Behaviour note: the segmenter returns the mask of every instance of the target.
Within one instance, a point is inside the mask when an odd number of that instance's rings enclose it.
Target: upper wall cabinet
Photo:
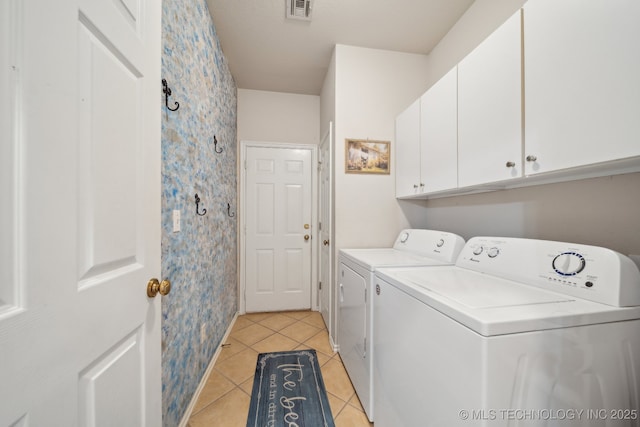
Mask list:
[[[640,0],[530,0],[524,7],[525,103],[526,120],[525,127],[525,174],[530,175],[627,158],[640,155]]]
[[[519,11],[494,32],[458,64],[458,178],[460,187],[464,187],[502,181],[522,176],[522,85],[521,12]]]
[[[403,197],[421,194],[424,187],[424,183],[421,178],[420,157],[420,100],[418,99],[410,105],[407,109],[397,116],[395,130],[395,159],[396,197]]]
[[[423,188],[424,193],[433,193],[457,188],[457,67],[455,67],[431,87],[420,99],[420,124],[421,164]]]
[[[640,0],[528,0],[523,9],[510,18],[457,65],[457,89],[455,68],[422,96],[419,108],[412,104],[411,119],[399,117],[399,123],[411,123],[409,131],[399,133],[397,139],[397,197],[436,197],[640,171],[640,24]]]

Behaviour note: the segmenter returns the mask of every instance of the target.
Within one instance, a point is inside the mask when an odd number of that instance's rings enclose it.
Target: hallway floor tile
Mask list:
[[[369,423],[338,354],[333,352],[329,342],[328,334],[320,313],[309,311],[295,311],[291,312],[253,313],[238,317],[230,335],[216,362],[193,410],[188,426],[193,427],[207,426],[246,427],[249,405],[258,353],[311,348],[316,350],[336,427],[370,427],[374,423]]]

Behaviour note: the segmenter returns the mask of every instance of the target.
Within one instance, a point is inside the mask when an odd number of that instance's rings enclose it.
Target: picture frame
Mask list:
[[[345,139],[345,173],[354,174],[365,174],[390,175],[390,163],[391,159],[390,146],[390,141],[384,141],[357,139]]]

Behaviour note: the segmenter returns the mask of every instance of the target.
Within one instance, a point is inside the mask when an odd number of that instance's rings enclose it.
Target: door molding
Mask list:
[[[238,175],[239,181],[238,230],[238,258],[239,262],[238,275],[238,311],[241,315],[246,313],[245,295],[246,289],[246,257],[245,253],[246,225],[246,165],[247,151],[249,147],[270,148],[303,149],[311,151],[311,224],[317,225],[318,195],[317,191],[318,181],[318,173],[317,169],[318,161],[318,146],[314,144],[302,144],[259,141],[241,140],[239,146],[239,154]],[[318,311],[318,286],[317,243],[319,236],[317,229],[312,229],[312,237],[315,241],[311,244],[311,299],[310,304],[311,310]]]
[[[324,310],[321,297],[318,302],[319,309],[323,315],[329,334],[331,345],[336,349],[334,337],[335,322],[334,319],[335,312],[334,277],[334,253],[333,244],[334,240],[333,217],[333,184],[334,180],[333,155],[333,150],[334,146],[333,139],[333,122],[330,120],[328,128],[321,140],[318,149],[319,161],[325,162],[322,166],[327,171],[329,178],[329,185],[326,189],[327,195],[325,202],[327,203],[326,211],[327,215],[323,219],[323,204],[321,187],[322,173],[319,173],[318,180],[318,221],[322,221],[322,231],[318,234],[322,237],[317,240],[317,249],[318,281],[324,281],[322,288],[322,295],[327,295],[326,302],[327,317],[324,316]],[[326,277],[323,277],[323,259],[322,255],[323,247],[322,239],[328,238],[330,243],[326,249],[328,253]],[[326,144],[327,150],[327,157],[322,157],[323,146]]]

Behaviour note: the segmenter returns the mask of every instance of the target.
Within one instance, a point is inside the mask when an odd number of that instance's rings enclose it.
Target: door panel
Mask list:
[[[304,206],[304,202],[303,197],[304,197],[302,185],[292,185],[290,184],[285,186],[285,201],[286,211],[285,209],[286,220],[285,225],[287,234],[297,236],[299,233],[301,228],[301,224],[304,224],[303,210]]]
[[[458,186],[462,187],[502,181],[522,176],[522,78],[521,15],[518,11],[496,30],[465,58],[458,65]]]
[[[366,335],[366,282],[364,278],[343,263],[340,264],[339,305],[339,338],[338,343],[340,347],[340,352],[342,357],[360,361],[365,355],[364,343]]]
[[[526,156],[534,156],[537,160],[525,162],[526,175],[543,173],[626,158],[640,155],[640,79],[640,56],[638,52],[640,3],[632,0],[606,0],[590,1],[587,8],[581,0],[567,0],[561,1],[546,0],[526,3],[524,9],[524,80],[526,124],[525,131]]]
[[[311,150],[305,149],[249,146],[246,153],[246,221],[245,252],[246,256],[245,287],[246,311],[261,311],[307,309],[311,307]]]
[[[256,293],[261,294],[265,293],[268,294],[275,292],[274,279],[275,274],[274,267],[274,251],[268,249],[256,250],[257,264],[256,262],[257,274],[256,273],[257,280]]]
[[[396,145],[395,154],[396,158],[395,163],[396,197],[408,196],[422,193],[423,188],[422,184],[421,169],[421,159],[420,152],[421,148],[420,139],[420,100],[418,99],[396,117],[395,124],[395,135]]]
[[[1,213],[0,345],[0,425],[89,425],[156,426],[161,424],[160,339],[160,298],[149,299],[146,294],[147,281],[160,273],[160,3],[108,2],[93,0],[14,0],[0,4],[0,87],[10,98],[0,109],[0,165],[4,201]]]
[[[141,148],[136,124],[141,120],[138,114],[140,101],[138,86],[139,72],[128,67],[121,54],[112,46],[104,45],[109,41],[82,15],[79,27],[79,51],[78,58],[80,73],[78,100],[82,113],[79,118],[78,167],[78,215],[79,273],[81,285],[97,275],[112,272],[116,269],[136,263],[137,241],[136,210],[128,208],[136,204],[136,186],[130,184],[137,182],[138,160],[135,155]],[[114,100],[113,93],[121,94]],[[117,164],[117,174],[113,169]]]
[[[143,396],[144,381],[142,356],[144,353],[142,339],[143,331],[137,329],[136,331],[109,350],[79,374],[78,398],[79,406],[80,425],[89,426],[138,425],[143,425],[144,415],[143,406],[145,402],[139,398]],[[126,393],[112,394],[114,389],[118,389],[118,385],[125,383],[133,388]]]

